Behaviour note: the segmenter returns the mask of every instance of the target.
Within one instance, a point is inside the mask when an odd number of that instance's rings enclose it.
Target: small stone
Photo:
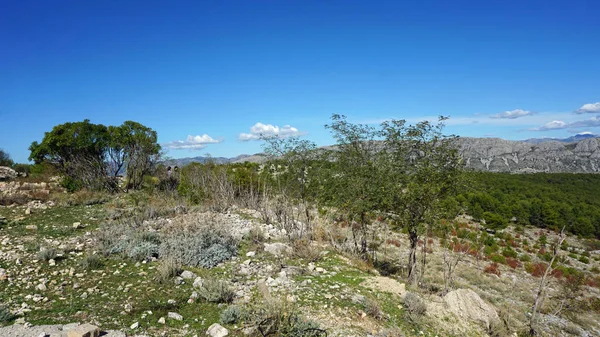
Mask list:
[[[47,289],[47,287],[43,284],[39,284],[36,286],[36,290],[37,289],[41,291],[46,291]]]
[[[68,330],[67,335],[67,337],[97,337],[100,335],[100,331],[99,327],[89,324],[83,324]]]
[[[130,329],[134,330],[138,328],[139,326],[139,322],[137,322],[133,323],[130,327]]]
[[[166,324],[166,322],[165,317],[161,317],[160,319],[159,317],[158,323],[161,324]]]
[[[26,230],[36,231],[39,228],[35,225],[29,225],[25,226]]]
[[[171,305],[175,305],[176,303],[176,301],[172,299],[169,299],[167,302],[167,304]]]
[[[51,259],[48,261],[49,265],[50,266],[54,266],[56,265],[56,261],[53,259]]]
[[[256,254],[256,252],[252,251],[247,253],[246,252],[246,257],[254,257]]]
[[[206,333],[208,335],[212,337],[223,337],[228,335],[229,331],[217,323],[213,323],[208,329]]]
[[[193,287],[196,288],[201,288],[203,284],[203,282],[202,278],[198,277],[196,277],[193,283]]]
[[[177,313],[173,312],[168,312],[168,318],[173,319],[178,321],[182,321],[183,320],[183,316]]]
[[[27,208],[25,211],[25,215],[30,215],[31,213],[31,209],[32,208],[28,207]]]
[[[197,277],[193,272],[189,271],[186,270],[181,273],[181,277],[184,279],[193,279]]]
[[[72,226],[74,230],[75,229],[79,229],[82,228],[81,223],[79,222],[74,222]]]

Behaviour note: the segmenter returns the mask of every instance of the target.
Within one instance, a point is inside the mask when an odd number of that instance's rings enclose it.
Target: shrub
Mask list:
[[[504,256],[500,255],[499,255],[493,254],[495,255],[490,256],[490,260],[495,263],[507,264],[506,263],[506,258]]]
[[[158,256],[159,245],[153,242],[146,241],[142,239],[135,240],[130,247],[126,251],[126,256],[136,261],[142,261],[148,259],[148,260],[154,257]]]
[[[38,260],[46,261],[46,262],[52,259],[54,259],[58,256],[59,252],[56,248],[43,248],[38,252],[37,256]]]
[[[198,290],[198,294],[200,298],[207,302],[220,303],[229,303],[233,301],[235,295],[233,291],[226,282],[219,280],[210,279],[204,281],[202,285]]]
[[[212,268],[222,262],[229,259],[237,254],[237,248],[238,242],[229,234],[215,230],[206,229],[196,233],[190,233],[182,232],[170,235],[163,239],[159,252],[160,256],[173,259],[181,264],[196,267]]]
[[[541,277],[544,273],[547,267],[548,266],[544,263],[536,263],[534,264],[528,263],[525,268],[527,272],[529,272],[532,276],[537,277]]]
[[[276,301],[267,303],[257,307],[252,307],[242,313],[242,315],[247,326],[254,326],[264,336],[308,337],[321,337],[326,335],[325,330],[321,329],[319,324],[314,321],[306,319],[299,314],[296,309],[285,302],[278,302]]]
[[[310,241],[306,239],[301,239],[293,241],[293,253],[295,257],[305,260],[307,262],[314,262],[318,261],[321,257],[321,248],[311,245]]]
[[[499,276],[501,275],[500,271],[498,269],[499,266],[495,261],[484,268],[484,272],[486,273],[493,274]]]
[[[519,256],[519,260],[523,262],[529,262],[531,261],[531,257],[527,254],[522,254]]]
[[[416,316],[421,316],[425,314],[426,310],[426,306],[422,299],[415,293],[411,292],[407,292],[403,302],[404,306],[411,317]]]
[[[147,260],[159,256],[160,238],[158,234],[154,232],[149,232],[139,228],[135,229],[129,224],[120,223],[115,225],[108,226],[102,229],[98,235],[98,240],[100,244],[99,249],[105,255],[109,255],[118,254],[126,258],[132,259],[136,261]],[[143,220],[134,217],[124,221],[131,222],[143,222]]]
[[[79,265],[84,269],[88,270],[93,269],[97,269],[103,266],[103,265],[102,261],[98,255],[94,254],[87,254],[89,255],[85,255],[83,259],[79,261]]]
[[[509,257],[509,258],[506,259],[506,264],[512,268],[515,269],[518,267],[522,266],[522,265],[518,260]]]
[[[4,324],[8,323],[14,319],[15,317],[7,307],[1,304],[0,305],[0,324]]]
[[[180,273],[181,269],[179,265],[174,261],[169,259],[164,259],[166,260],[162,260],[157,268],[157,273],[156,280],[160,283],[164,284],[168,283]]]
[[[220,317],[220,322],[223,324],[233,324],[237,323],[241,320],[242,316],[242,313],[240,307],[236,305],[229,305],[225,310],[221,312]]]
[[[367,298],[365,302],[365,313],[370,316],[376,319],[380,320],[384,319],[384,314],[379,304],[376,300],[371,298]]]
[[[502,255],[506,257],[517,258],[518,255],[516,251],[514,250],[509,246],[508,246],[504,248],[502,252]]]
[[[589,258],[588,258],[584,256],[580,256],[578,260],[583,263],[588,264],[589,264]]]
[[[499,249],[498,245],[494,244],[490,246],[488,246],[486,245],[484,249],[484,254],[487,255],[491,255],[497,252]]]

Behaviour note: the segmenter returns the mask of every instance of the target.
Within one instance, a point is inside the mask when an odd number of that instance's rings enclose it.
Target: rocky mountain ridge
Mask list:
[[[542,142],[518,141],[513,141],[496,138],[475,138],[466,137],[458,139],[461,154],[465,161],[468,169],[479,171],[518,173],[534,173],[538,172],[557,173],[600,173],[600,137],[585,137],[581,140],[573,142],[568,142],[564,140],[546,140]],[[249,155],[243,155],[233,158],[219,158],[221,163],[255,162],[260,163],[264,162],[267,158],[262,154]],[[176,159],[181,163],[186,163],[196,161],[203,163],[204,157]]]

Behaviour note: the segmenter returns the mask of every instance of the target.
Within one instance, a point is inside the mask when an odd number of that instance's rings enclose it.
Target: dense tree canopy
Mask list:
[[[569,232],[584,236],[593,236],[600,237],[600,184],[600,175],[594,174],[541,173],[533,174],[511,174],[480,172],[469,173],[473,185],[470,191],[459,195],[456,199],[470,215],[478,219],[485,219],[487,223],[496,228],[505,227],[510,219],[517,224],[527,225],[558,230],[565,226]]]
[[[30,147],[30,157],[36,164],[49,163],[58,168],[65,176],[70,189],[75,189],[79,187],[86,187],[94,189],[112,189],[116,188],[114,179],[125,167],[127,170],[128,186],[139,189],[143,176],[148,173],[149,167],[155,162],[160,151],[160,145],[158,145],[156,132],[149,128],[133,121],[126,121],[120,126],[107,126],[91,123],[87,119],[81,122],[69,122],[55,126],[50,132],[46,132],[41,143],[33,142]]]

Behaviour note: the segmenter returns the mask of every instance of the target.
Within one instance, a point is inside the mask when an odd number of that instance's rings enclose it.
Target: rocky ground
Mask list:
[[[331,246],[326,239],[309,242],[301,250],[288,240],[287,231],[280,226],[263,224],[257,211],[236,208],[220,213],[193,209],[169,212],[144,220],[136,230],[161,232],[177,231],[208,219],[222,226],[241,241],[236,256],[210,269],[186,267],[167,283],[159,281],[162,261],[152,258],[137,261],[116,255],[106,256],[98,254],[98,236],[107,222],[120,216],[141,201],[120,197],[109,202],[65,206],[54,202],[31,202],[24,206],[0,206],[0,301],[14,317],[1,323],[0,336],[83,336],[98,327],[105,336],[244,336],[258,333],[245,325],[222,323],[221,314],[229,305],[202,300],[199,294],[203,285],[211,280],[226,280],[233,292],[233,305],[250,306],[260,302],[281,301],[308,319],[316,321],[329,336],[484,336],[494,332],[494,323],[503,320],[510,329],[495,334],[509,336],[523,330],[539,279],[533,276],[522,266],[514,268],[501,264],[498,275],[483,272],[490,262],[465,253],[457,266],[454,285],[447,294],[442,294],[443,251],[437,238],[431,239],[427,268],[421,288],[406,288],[401,271],[394,275],[384,276],[372,266]],[[577,320],[555,311],[556,306],[549,306],[542,314],[543,333],[556,336],[565,335],[600,336],[599,313],[591,311],[578,314]],[[597,252],[589,252],[582,241],[569,237],[570,249],[563,254],[569,265],[585,271],[592,277],[600,259]],[[380,230],[385,242],[379,249],[379,260],[406,261],[407,239],[401,234]],[[531,228],[521,232],[518,247],[513,248],[520,254],[536,255],[531,244],[539,239],[539,230]],[[579,296],[586,299],[599,297],[598,287],[590,283]],[[557,282],[552,281],[548,303],[555,303],[560,289]],[[253,240],[249,233],[259,230],[264,236],[260,241]],[[414,296],[423,303],[422,311],[412,308]],[[476,231],[474,223],[463,228],[467,232]],[[583,252],[590,256],[588,263],[581,262]],[[69,333],[79,323],[82,327]],[[102,256],[96,261],[89,256]]]

